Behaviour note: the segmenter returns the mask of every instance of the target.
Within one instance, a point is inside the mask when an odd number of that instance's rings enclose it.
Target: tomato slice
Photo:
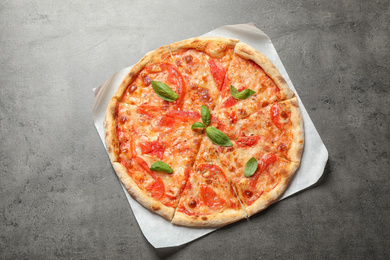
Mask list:
[[[143,115],[147,115],[147,116],[151,117],[161,111],[164,110],[164,107],[155,106],[145,105],[141,105],[137,108],[136,112]]]
[[[243,136],[245,137],[240,137],[236,142],[237,146],[240,147],[250,147],[257,144],[260,138],[259,136]]]
[[[160,200],[164,197],[165,191],[165,186],[163,180],[156,174],[152,171],[150,170],[148,165],[143,159],[139,157],[137,157],[133,158],[133,160],[140,165],[142,169],[150,175],[151,175],[154,180],[153,183],[146,187],[146,190],[150,192],[152,197],[156,199],[156,200]]]
[[[200,114],[196,112],[192,111],[175,110],[171,110],[165,115],[172,117],[179,120],[183,122],[194,121],[196,121],[200,119]]]
[[[279,106],[277,102],[276,102],[271,106],[270,113],[271,119],[273,123],[274,123],[277,128],[281,129],[281,125],[279,119]]]
[[[212,59],[212,58],[208,60],[208,62],[210,69],[211,73],[216,84],[218,89],[221,90],[225,77],[226,73],[226,69],[216,63],[216,59]]]
[[[199,120],[201,118],[199,113],[193,111],[175,110],[171,110],[161,118],[159,124],[160,126],[173,127],[175,122],[195,122]]]
[[[164,183],[160,177],[157,177],[152,184],[147,187],[146,190],[148,190],[151,194],[151,196],[157,200],[161,200],[164,196],[165,192],[165,188]]]
[[[175,124],[175,119],[169,116],[165,115],[163,116],[162,116],[158,124],[161,126],[163,126],[168,127],[173,126],[174,122]]]
[[[151,175],[153,179],[154,179],[158,178],[157,174],[154,173],[154,172],[150,170],[148,165],[142,158],[138,157],[134,157],[133,160],[140,165],[142,169],[150,175]]]
[[[253,189],[255,189],[257,182],[262,172],[263,172],[267,169],[269,165],[276,162],[277,161],[277,157],[276,155],[272,153],[268,153],[262,157],[259,163],[259,167],[251,178],[250,187]]]
[[[232,112],[225,111],[224,113],[225,115],[233,125],[234,124],[237,122],[237,118],[236,113],[235,111],[230,111]]]
[[[226,201],[219,196],[212,188],[204,184],[200,186],[200,193],[201,199],[209,208],[216,209],[223,207],[226,203]]]
[[[159,158],[162,159],[163,159],[164,151],[165,151],[165,147],[164,143],[161,142],[157,140],[158,141],[140,143],[140,146],[143,154],[149,154],[154,155]]]
[[[226,108],[233,106],[237,103],[237,99],[236,99],[232,96],[231,96],[225,101],[224,106]]]

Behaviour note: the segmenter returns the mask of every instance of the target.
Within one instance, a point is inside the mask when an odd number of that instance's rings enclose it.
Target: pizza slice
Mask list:
[[[235,155],[233,158],[231,155],[227,154],[220,156],[221,162],[224,166],[226,173],[229,177],[246,212],[249,217],[263,210],[276,201],[283,193],[287,188],[291,180],[299,165],[299,163],[286,160],[273,153],[269,153],[261,151],[243,149],[243,147],[235,150]],[[246,164],[251,160],[257,165],[257,169],[252,176],[246,177],[245,172]]]
[[[231,116],[233,120],[238,120],[245,117],[274,102],[292,98],[294,94],[289,88],[283,77],[271,62],[263,55],[251,47],[244,43],[240,42],[235,47],[234,54],[227,73],[226,79],[221,90],[221,97],[217,105],[217,109],[228,114],[234,112],[235,114]]]
[[[231,115],[236,115],[234,110],[229,113],[223,110],[222,111],[214,110],[212,114],[212,125],[223,131],[238,148],[253,148],[267,152],[271,152],[282,158],[292,161],[299,162],[301,157],[304,143],[304,135],[303,122],[298,105],[297,98],[295,98],[280,102],[275,102],[243,119],[239,120]]]
[[[224,81],[227,70],[233,53],[234,47],[238,41],[237,40],[215,37],[200,37],[182,41],[168,45],[175,63],[183,78],[187,87],[186,92],[186,96],[183,107],[189,110],[197,110],[202,104],[213,109],[219,96],[219,93]]]
[[[202,136],[200,132],[191,130],[191,125],[200,119],[199,113],[181,110],[170,110],[155,106],[140,106],[130,105],[113,98],[110,103],[107,115],[105,120],[107,148],[116,173],[130,194],[144,206],[168,219],[172,218],[175,209],[181,192],[187,180],[189,172],[200,145]],[[155,162],[164,168],[154,169]]]
[[[218,160],[214,146],[208,138],[203,138],[201,146],[198,155],[182,194],[174,216],[172,220],[173,224],[188,226],[201,226],[216,227],[225,225],[239,220],[246,217],[238,199]]]
[[[263,210],[278,199],[282,195],[299,165],[299,163],[286,160],[271,152],[267,152],[260,150],[258,146],[250,146],[240,147],[234,141],[232,147],[218,147],[218,155],[222,168],[233,186],[237,194],[248,217],[253,215]],[[253,172],[246,173],[249,168]]]

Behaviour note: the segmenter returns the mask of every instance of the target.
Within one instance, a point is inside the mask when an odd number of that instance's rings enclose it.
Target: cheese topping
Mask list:
[[[134,181],[141,191],[146,192],[149,197],[194,219],[208,220],[209,215],[221,213],[230,210],[242,212],[281,184],[283,180],[298,163],[291,160],[289,152],[294,144],[294,127],[292,117],[291,102],[282,100],[284,95],[275,83],[257,63],[233,54],[234,48],[225,46],[221,50],[221,55],[210,55],[197,49],[181,49],[162,55],[161,60],[147,64],[131,81],[122,95],[116,109],[116,135],[119,145],[119,162],[127,169],[127,173]],[[199,112],[202,105],[207,106],[211,113],[210,129],[221,130],[232,146],[221,146],[211,142],[205,133],[205,129],[191,129],[191,125],[202,120]],[[176,97],[168,102],[157,95],[151,84],[152,80],[163,83],[178,95],[168,92]],[[239,92],[245,89],[252,89],[256,93],[246,99],[236,99],[231,95],[230,85],[234,86]],[[257,170],[249,177],[244,177],[244,169],[247,162],[253,156],[258,163]],[[150,166],[157,161],[161,161],[170,166],[174,173],[151,171]]]

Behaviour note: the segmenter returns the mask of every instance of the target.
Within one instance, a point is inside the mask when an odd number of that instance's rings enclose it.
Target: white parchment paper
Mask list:
[[[316,183],[322,175],[328,158],[328,152],[300,99],[270,39],[267,35],[250,23],[250,24],[229,25],[218,28],[201,36],[217,36],[237,39],[248,44],[269,58],[278,69],[285,79],[290,87],[298,97],[299,103],[303,118],[305,133],[305,144],[301,164],[291,184],[280,199],[281,200]],[[215,230],[216,229],[204,229],[181,227],[173,225],[168,221],[146,209],[133,199],[124,188],[123,189],[134,214],[143,233],[147,240],[156,248],[165,248],[179,246],[201,237]],[[132,68],[128,67],[114,74],[100,87],[93,89],[95,96],[93,110],[93,118],[98,132],[104,145],[104,133],[103,122],[107,106],[111,98],[114,94],[128,71]]]

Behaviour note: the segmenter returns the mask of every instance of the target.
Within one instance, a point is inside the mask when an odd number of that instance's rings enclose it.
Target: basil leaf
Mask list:
[[[244,172],[244,176],[247,177],[251,177],[256,171],[258,167],[258,163],[256,159],[253,157],[247,161],[247,162],[245,166]]]
[[[210,112],[207,106],[203,105],[201,107],[201,117],[203,122],[206,126],[210,124],[211,118]]]
[[[233,146],[232,142],[230,140],[226,134],[214,127],[210,127],[212,126],[206,128],[206,133],[210,140],[214,143],[221,146]]]
[[[155,171],[160,171],[168,173],[173,173],[173,171],[171,167],[167,164],[161,161],[157,161],[155,162],[151,165],[150,170]]]
[[[151,81],[152,86],[155,92],[158,96],[164,100],[169,101],[176,101],[178,98],[179,97],[177,93],[176,93],[167,85],[161,82],[157,81]]]
[[[201,122],[197,122],[193,124],[192,123],[191,129],[197,129],[202,128],[202,129],[206,127],[205,124],[204,124]]]
[[[251,96],[256,93],[256,92],[250,89],[245,89],[240,92],[232,85],[230,86],[231,90],[231,95],[236,99],[246,99],[250,97]]]

